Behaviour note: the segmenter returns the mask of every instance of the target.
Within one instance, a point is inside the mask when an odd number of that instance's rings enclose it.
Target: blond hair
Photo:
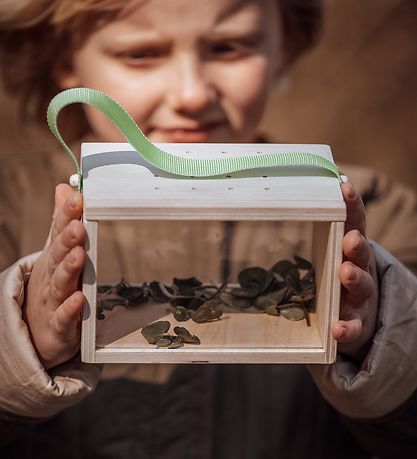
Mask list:
[[[0,75],[5,91],[17,97],[21,110],[22,117],[29,120],[44,119],[48,102],[59,90],[54,78],[54,71],[57,61],[84,42],[90,32],[112,20],[115,16],[126,4],[126,0],[4,0],[0,10]],[[321,0],[276,0],[280,9],[288,63],[292,62],[315,42],[321,27]],[[86,121],[79,107],[67,109],[67,115],[71,120],[72,130],[71,137],[75,138],[83,134],[87,127]],[[76,112],[76,117],[71,112]]]

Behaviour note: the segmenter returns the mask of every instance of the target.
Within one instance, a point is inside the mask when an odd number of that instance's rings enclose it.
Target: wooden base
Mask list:
[[[333,363],[322,349],[251,349],[232,349],[219,353],[219,349],[208,349],[204,350],[184,349],[177,350],[165,349],[158,349],[158,354],[156,354],[154,349],[101,349],[97,350],[95,354],[94,363],[123,363],[160,364],[164,363],[189,364],[228,364],[232,363],[249,364],[278,364],[282,363],[303,364],[328,364]]]
[[[324,363],[324,353],[322,340],[318,328],[316,313],[310,313],[310,327],[305,320],[294,322],[281,317],[275,317],[259,312],[243,312],[230,310],[224,313],[220,320],[211,323],[199,324],[192,321],[178,322],[174,319],[172,313],[167,311],[167,304],[149,303],[134,309],[127,309],[123,307],[116,307],[112,312],[106,311],[106,319],[98,321],[96,326],[97,336],[95,361],[99,362],[176,363],[224,363],[233,361],[235,363],[276,363],[292,361],[297,362]],[[155,320],[168,320],[172,325],[168,333],[174,334],[173,329],[176,325],[185,327],[192,333],[200,337],[201,345],[187,345],[177,350],[157,348],[146,341],[140,331],[142,327]]]

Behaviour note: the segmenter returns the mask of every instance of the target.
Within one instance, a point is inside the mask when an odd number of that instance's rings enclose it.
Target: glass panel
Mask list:
[[[97,327],[97,347],[132,347],[155,348],[142,336],[141,329],[155,321],[162,320],[171,322],[169,334],[174,337],[173,326],[183,326],[200,338],[201,346],[209,348],[321,347],[322,343],[317,327],[313,301],[299,301],[298,308],[299,316],[306,313],[306,318],[296,321],[287,319],[297,317],[297,311],[290,312],[283,304],[295,304],[294,295],[299,297],[309,285],[305,281],[300,291],[292,285],[289,291],[278,269],[274,274],[270,269],[280,260],[289,259],[294,262],[294,254],[312,261],[313,226],[311,222],[253,221],[234,222],[212,221],[118,221],[100,222],[98,226],[98,259],[97,278],[100,294]],[[240,285],[239,280],[242,270],[260,266],[263,270],[249,272],[248,285]],[[272,304],[278,291],[287,288],[274,308],[279,316],[273,316],[273,309],[264,309]],[[199,279],[182,286],[173,280],[193,277]],[[213,312],[204,311],[200,308],[213,298]],[[309,273],[307,269],[296,270],[301,278]],[[266,276],[265,285],[257,274]],[[264,300],[265,295],[273,296],[270,302]],[[191,316],[187,321],[179,320]],[[244,290],[231,290],[238,287]]]

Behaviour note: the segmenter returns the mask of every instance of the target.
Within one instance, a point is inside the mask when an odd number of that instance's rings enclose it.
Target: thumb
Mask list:
[[[66,201],[69,196],[73,191],[73,189],[70,185],[63,183],[56,185],[55,192],[55,203],[53,219],[60,208],[61,209],[64,205]]]

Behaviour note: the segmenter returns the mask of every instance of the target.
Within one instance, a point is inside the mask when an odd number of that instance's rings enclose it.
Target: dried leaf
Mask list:
[[[102,284],[100,285],[98,285],[97,288],[98,293],[103,294],[109,293],[112,289],[113,287],[112,285]]]
[[[200,306],[197,310],[192,312],[191,315],[192,320],[198,323],[203,323],[212,321],[220,318],[223,313],[217,307],[221,301],[217,298],[212,299],[207,301]]]
[[[310,280],[305,280],[304,278],[300,280],[300,285],[303,291],[312,290],[314,293],[315,289],[315,282]]]
[[[169,330],[170,326],[170,321],[157,321],[146,326],[142,328],[141,333],[150,344],[154,344]]]
[[[295,321],[299,321],[304,319],[305,317],[305,313],[304,308],[297,306],[299,307],[293,306],[295,307],[290,307],[281,309],[280,307],[280,311],[281,315],[289,320]]]
[[[300,307],[300,305],[296,303],[291,302],[289,303],[283,303],[277,306],[278,309],[281,310],[294,307]]]
[[[166,291],[172,294],[173,290],[161,283],[157,281],[153,281],[148,284],[149,289],[152,299],[156,301],[156,302],[163,303],[169,302],[170,298],[169,296],[165,294],[161,287],[164,287],[164,291],[166,288]]]
[[[309,302],[315,299],[315,294],[314,292],[309,290],[310,291],[304,291],[302,294],[302,298],[303,302]]]
[[[123,279],[117,284],[116,284],[114,288],[116,292],[116,294],[120,296],[120,292],[121,292],[125,289],[130,287],[130,285]]]
[[[177,286],[178,288],[185,287],[193,288],[194,287],[198,287],[202,285],[202,283],[199,279],[194,276],[193,277],[187,278],[175,278],[174,276],[173,283],[173,284]]]
[[[227,306],[232,307],[230,308],[245,309],[251,307],[253,303],[253,300],[248,298],[242,298],[236,297],[225,292],[222,292],[219,296],[220,301]]]
[[[177,306],[173,314],[175,319],[178,321],[186,321],[190,319],[190,313],[188,309],[182,306]]]
[[[303,303],[303,299],[301,295],[292,295],[289,299],[290,302],[297,303]]]
[[[184,344],[180,337],[172,337],[172,341],[170,345],[169,344],[168,349],[176,349],[181,347],[185,345]]]
[[[265,295],[260,296],[256,299],[255,306],[259,309],[263,310],[267,307],[271,305],[277,305],[281,303],[286,298],[287,294],[287,289],[285,286],[284,288],[271,292]]]
[[[287,260],[281,260],[274,264],[270,270],[270,271],[279,275],[283,278],[285,278],[285,277],[290,270],[293,269],[294,265],[291,261],[286,259]]]
[[[175,326],[174,331],[177,335],[184,343],[191,344],[195,344],[199,345],[201,343],[200,342],[199,338],[195,335],[191,335],[191,334],[185,327]]]
[[[99,306],[103,309],[105,310],[112,311],[115,306],[121,306],[125,305],[125,301],[123,299],[115,298],[117,299],[114,298],[110,299],[104,299],[99,302]]]
[[[188,309],[195,310],[199,308],[206,300],[207,302],[207,298],[201,297],[196,297],[192,299],[191,299],[188,304],[187,307]]]
[[[297,255],[294,255],[294,258],[298,269],[306,270],[310,270],[312,269],[312,265],[311,262]]]
[[[192,297],[196,296],[196,292],[194,288],[189,286],[180,286],[182,287],[178,287],[178,294],[182,296],[191,297]]]
[[[277,302],[271,298],[266,298],[265,296],[261,296],[256,299],[255,306],[257,309],[265,311],[265,309],[271,306],[277,307]]]
[[[133,301],[137,300],[142,297],[144,293],[144,289],[143,287],[133,286],[128,286],[130,287],[124,286],[126,287],[120,287],[117,292],[117,293],[119,297]]]
[[[261,290],[257,287],[251,287],[247,288],[241,287],[242,288],[237,287],[230,290],[230,294],[236,297],[243,298],[253,298],[259,295],[260,291]]]
[[[96,316],[97,320],[101,320],[105,319],[105,316],[103,312],[103,308],[101,307],[97,307]]]
[[[266,307],[264,311],[265,311],[265,313],[269,315],[276,316],[280,315],[280,314],[279,310],[278,310],[276,305],[270,305]]]
[[[167,347],[171,345],[172,341],[172,336],[166,335],[168,336],[163,336],[156,341],[156,343],[155,343],[157,348],[163,347]]]
[[[125,300],[125,305],[130,308],[134,308],[140,306],[140,305],[149,301],[149,297],[144,295],[142,297]]]
[[[300,281],[298,277],[293,275],[293,273],[290,273],[285,276],[285,282],[287,286],[295,292],[298,293],[302,291],[302,289]],[[298,274],[298,269],[297,272]]]
[[[245,269],[240,272],[238,278],[240,283],[242,287],[249,289],[257,288],[258,291],[257,294],[263,293],[268,287],[273,279],[273,274],[263,268],[259,267],[251,267]]]
[[[175,298],[171,299],[170,304],[175,307],[180,306],[184,307],[188,309],[198,309],[205,301],[204,299],[196,297],[183,297],[182,296]]]

